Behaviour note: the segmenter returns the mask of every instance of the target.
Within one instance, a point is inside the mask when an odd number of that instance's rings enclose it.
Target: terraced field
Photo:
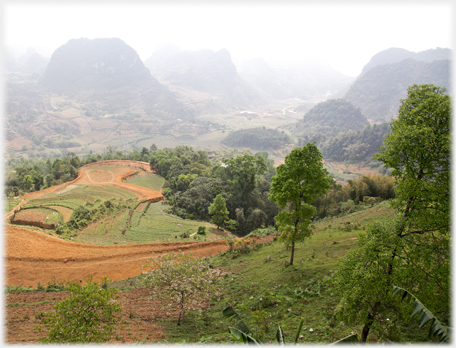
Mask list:
[[[197,256],[208,256],[226,250],[227,246],[223,238],[233,238],[228,232],[217,231],[214,226],[207,223],[184,220],[161,213],[163,197],[159,191],[164,180],[150,170],[148,163],[131,161],[105,161],[100,163],[92,163],[81,168],[77,179],[71,182],[21,196],[21,202],[15,210],[6,214],[6,284],[34,286],[39,282],[45,284],[54,279],[58,281],[70,281],[85,280],[92,275],[94,280],[100,280],[105,276],[113,280],[120,280],[140,274],[140,265],[144,264],[146,259],[167,252],[191,252]],[[75,210],[83,208],[93,211],[114,205],[113,215],[106,215],[82,228],[77,230],[70,240],[61,240],[52,229],[48,230],[36,227],[21,227],[7,223],[11,217],[41,221],[68,222]],[[199,226],[206,226],[209,233],[205,236],[195,235]],[[131,184],[136,180],[139,185]],[[135,178],[137,173],[143,173]]]

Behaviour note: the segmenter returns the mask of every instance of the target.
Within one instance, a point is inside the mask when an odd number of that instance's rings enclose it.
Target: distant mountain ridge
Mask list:
[[[111,89],[127,85],[133,86],[137,86],[141,84],[155,82],[150,73],[135,51],[121,40],[116,38],[106,39],[95,39],[91,40],[84,38],[79,39],[72,39],[65,44],[59,47],[52,55],[41,81],[42,85],[52,90],[78,90],[98,88],[104,88]]]
[[[401,99],[405,99],[407,95],[407,88],[414,84],[433,84],[437,86],[444,87],[451,93],[452,89],[451,82],[451,63],[449,59],[443,60],[435,60],[430,62],[408,58],[395,63],[377,65],[358,77],[345,95],[345,99],[360,107],[363,113],[367,118],[377,122],[388,122],[396,115],[400,105]]]
[[[161,82],[202,92],[213,94],[215,96],[208,101],[209,104],[217,104],[219,108],[226,110],[229,109],[236,109],[261,105],[267,101],[257,93],[241,78],[237,72],[236,66],[232,62],[230,53],[226,49],[222,49],[216,52],[207,49],[194,51],[185,50],[181,50],[175,46],[166,46],[154,52],[152,56],[145,60],[145,64],[150,70],[152,75],[156,77]]]
[[[4,53],[5,63],[6,72],[16,72],[28,74],[33,74],[37,77],[42,75],[47,65],[49,60],[36,52],[36,50],[32,48],[27,49],[26,53],[24,55],[17,57],[14,52],[11,48],[6,47]]]
[[[112,38],[92,39],[82,38],[80,39],[73,39],[58,48],[53,54],[39,83],[45,90],[56,93],[70,94],[81,100],[88,101],[98,104],[114,113],[119,111],[140,110],[152,115],[173,115],[177,117],[189,117],[190,113],[181,103],[177,101],[170,91],[152,76],[134,49],[118,38]]]
[[[343,132],[356,131],[361,130],[369,124],[368,119],[364,116],[359,107],[348,101],[343,99],[330,99],[316,105],[304,115],[303,120],[283,127],[290,131],[296,137],[304,139],[304,144],[309,141],[323,141],[329,137],[334,137]]]
[[[441,48],[431,49],[423,51],[417,53],[400,48],[389,48],[374,55],[368,63],[364,66],[360,75],[364,74],[369,70],[379,65],[397,63],[405,59],[411,58],[419,61],[423,61],[430,62],[435,60],[452,59],[452,50],[445,48]]]

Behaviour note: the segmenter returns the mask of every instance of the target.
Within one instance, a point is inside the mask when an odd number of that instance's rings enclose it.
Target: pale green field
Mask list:
[[[154,242],[174,242],[211,240],[222,238],[221,233],[215,234],[211,232],[214,226],[206,222],[201,222],[190,220],[185,220],[180,218],[167,215],[162,213],[163,206],[162,203],[152,203],[144,215],[138,211],[134,211],[129,228],[127,225],[129,210],[127,209],[116,215],[103,218],[91,224],[75,237],[73,237],[73,241],[90,244],[105,245],[120,244],[136,244]],[[183,233],[193,234],[197,231],[199,226],[206,226],[207,236],[196,235],[188,238],[182,236]],[[229,232],[223,234],[228,238],[234,238]]]
[[[145,174],[138,175],[126,181],[126,183],[132,184],[148,188],[152,190],[156,191],[163,187],[165,180],[164,178],[157,174],[151,173],[143,173]]]

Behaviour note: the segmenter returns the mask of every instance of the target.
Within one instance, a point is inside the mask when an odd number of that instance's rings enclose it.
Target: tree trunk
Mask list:
[[[181,298],[179,315],[177,325],[180,325],[181,320],[181,316],[183,315],[184,297],[184,293],[182,290],[181,294]]]
[[[293,241],[292,240],[291,247],[291,255],[289,264],[290,266],[293,265],[294,253],[295,246],[295,242]]]
[[[323,217],[327,216],[326,215],[326,211],[327,197],[327,192],[325,196],[324,210]]]
[[[374,321],[374,318],[376,314],[376,312],[381,302],[377,301],[371,309],[369,313],[368,314],[367,319],[363,328],[360,340],[360,343],[366,343],[368,334],[369,334],[370,329]]]

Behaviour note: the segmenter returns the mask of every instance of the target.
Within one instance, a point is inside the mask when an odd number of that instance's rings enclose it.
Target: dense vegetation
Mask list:
[[[291,143],[291,139],[284,131],[280,131],[273,129],[268,129],[265,127],[259,127],[257,128],[243,129],[236,131],[230,133],[226,138],[221,141],[221,143],[231,147],[239,148],[243,148],[245,147],[260,150],[275,150],[280,148],[286,144]]]
[[[219,226],[241,235],[263,226],[274,226],[279,207],[268,198],[272,178],[277,172],[266,152],[259,152],[254,156],[249,152],[241,151],[213,152],[209,153],[186,146],[179,146],[173,149],[159,149],[153,144],[150,149],[144,148],[140,152],[136,150],[125,154],[108,146],[103,153],[89,154],[80,159],[72,153],[68,153],[66,157],[42,159],[38,158],[26,159],[21,157],[7,161],[7,173],[5,185],[5,196],[16,197],[23,194],[73,180],[77,175],[79,168],[85,164],[103,160],[120,159],[139,160],[150,162],[152,167],[166,180],[163,192],[169,213],[188,220],[212,221],[214,217],[209,210],[218,194],[222,194],[230,217]],[[326,216],[336,216],[342,213],[352,212],[360,208],[358,204],[371,198],[386,199],[394,196],[391,177],[372,176],[364,176],[349,181],[347,186],[333,185],[324,198],[318,198],[313,204],[316,208],[316,213],[313,218],[322,218]],[[58,232],[63,236],[72,235],[76,229],[85,226],[89,223],[103,218],[108,213],[124,211],[127,206],[132,209],[134,202],[115,203],[111,202],[108,207],[102,202],[96,206],[72,207],[75,211],[70,222],[62,224]]]
[[[270,186],[267,178],[271,176],[267,174],[273,169],[271,161],[267,157],[267,153],[261,153],[257,156],[246,154],[235,158],[225,159],[220,163],[211,163],[206,153],[202,151],[196,151],[187,146],[179,146],[174,149],[161,149],[151,154],[151,167],[156,168],[157,172],[167,180],[163,193],[172,213],[186,219],[210,220],[209,208],[219,193],[224,197],[229,214],[229,218],[223,225],[229,230],[243,235],[263,225],[267,226],[275,224],[273,218],[278,211],[278,207],[267,199]]]
[[[341,162],[348,161],[354,163],[362,161],[371,161],[373,156],[383,144],[383,139],[390,131],[390,126],[387,122],[380,124],[368,125],[361,131],[340,133],[336,136],[320,142],[317,144],[325,160]],[[299,140],[299,144],[305,143],[307,138],[304,137]]]

